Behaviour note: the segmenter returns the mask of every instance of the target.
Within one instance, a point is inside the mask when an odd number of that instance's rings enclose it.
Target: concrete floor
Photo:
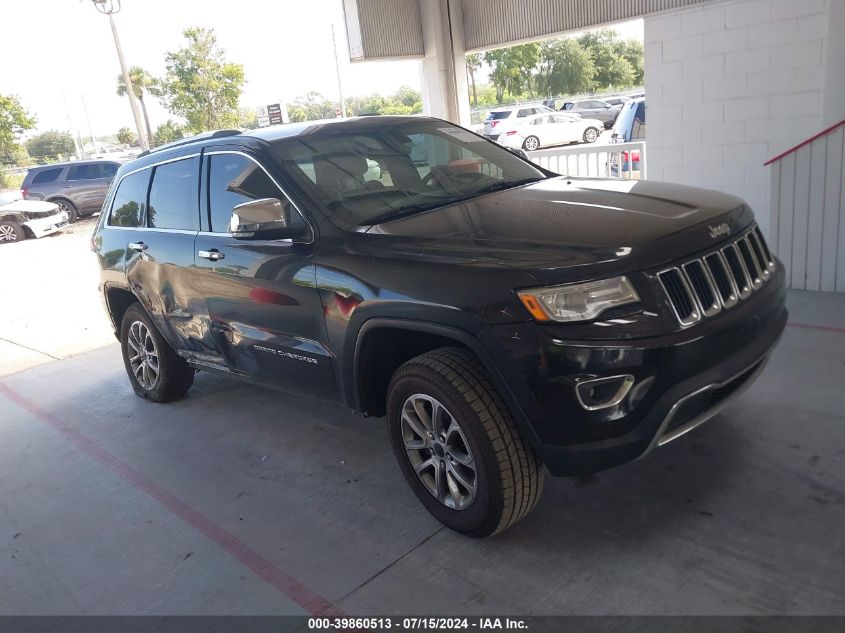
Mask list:
[[[349,614],[435,613],[468,614],[845,614],[845,296],[791,293],[791,324],[762,379],[716,419],[645,459],[586,480],[549,479],[537,511],[503,535],[479,542],[442,529],[421,507],[403,482],[388,445],[383,421],[354,418],[337,405],[260,389],[201,373],[186,401],[158,406],[131,395],[116,344],[0,378],[0,614],[287,614],[335,610]]]

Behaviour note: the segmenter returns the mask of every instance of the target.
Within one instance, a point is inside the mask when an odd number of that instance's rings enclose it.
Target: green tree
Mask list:
[[[16,96],[0,94],[0,159],[4,162],[11,162],[14,157],[20,153],[20,147],[17,141],[21,134],[35,126],[35,118],[28,115]]]
[[[618,43],[619,51],[622,57],[626,59],[634,70],[633,81],[633,86],[642,86],[644,83],[644,47],[641,41],[634,39],[629,39]]]
[[[593,89],[598,90],[612,87],[623,88],[636,85],[639,66],[639,82],[642,82],[642,46],[639,47],[639,61],[633,63],[628,57],[636,61],[637,53],[636,48],[630,48],[628,43],[618,39],[616,32],[611,29],[602,29],[586,32],[577,39],[581,46],[589,52],[594,64],[595,72],[593,79]]]
[[[118,142],[124,145],[134,145],[137,141],[137,135],[131,131],[129,127],[123,127],[118,130],[117,137]],[[152,138],[152,135],[149,137]]]
[[[218,46],[216,37],[212,29],[189,28],[182,31],[188,45],[175,52],[168,52],[166,56],[166,76],[160,80],[158,92],[164,105],[171,113],[185,118],[189,131],[196,132],[237,126],[238,122],[238,103],[244,82],[243,65],[226,62],[224,50]]]
[[[239,118],[237,127],[243,129],[256,129],[258,126],[258,116],[255,108],[241,107],[238,111],[238,116]]]
[[[539,61],[539,43],[529,43],[485,52],[483,57],[485,62],[491,66],[490,80],[496,88],[498,101],[502,101],[506,93],[515,96],[527,91],[533,97],[533,74]]]
[[[75,147],[73,139],[70,133],[65,131],[50,130],[30,138],[26,143],[27,150],[32,157],[39,158],[52,158],[60,156],[68,156],[75,153]]]
[[[158,92],[157,81],[153,76],[140,66],[132,66],[129,70],[129,78],[133,88],[134,93],[141,106],[145,124],[146,131],[148,139],[152,139],[152,133],[144,97],[147,92],[153,94]],[[122,73],[118,75],[117,88],[117,95],[123,97],[126,93],[126,88]]]
[[[166,122],[158,126],[153,136],[153,145],[157,146],[174,141],[182,139],[185,135],[185,130],[182,126],[170,119],[169,118]]]
[[[547,96],[585,92],[591,88],[595,71],[593,61],[588,51],[584,49],[578,41],[571,39],[557,39],[544,41],[540,47],[540,63],[537,81],[538,91]]]
[[[481,54],[476,53],[466,55],[466,64],[467,74],[470,81],[470,85],[472,97],[473,106],[477,106],[478,102],[476,82],[476,73],[481,68],[482,62]]]

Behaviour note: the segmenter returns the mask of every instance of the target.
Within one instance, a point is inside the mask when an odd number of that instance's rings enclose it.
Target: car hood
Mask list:
[[[543,283],[558,283],[654,267],[709,247],[726,238],[724,228],[711,237],[710,228],[724,223],[728,225],[728,235],[734,234],[753,221],[753,215],[740,199],[724,193],[681,185],[644,181],[622,181],[556,177],[373,226],[366,233],[371,245],[381,254],[464,265],[525,269]]]
[[[24,214],[32,218],[47,217],[58,212],[58,206],[53,203],[43,201],[31,200],[17,200],[1,205],[0,206],[0,213],[7,212]]]

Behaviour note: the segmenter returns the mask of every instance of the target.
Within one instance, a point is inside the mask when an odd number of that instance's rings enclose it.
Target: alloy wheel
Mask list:
[[[134,321],[130,326],[127,338],[127,352],[129,356],[129,362],[134,376],[140,385],[147,390],[152,390],[158,382],[160,373],[159,366],[159,357],[155,342],[146,324],[140,321]]]
[[[421,482],[431,495],[447,507],[457,510],[463,510],[469,507],[475,499],[477,486],[476,464],[469,445],[457,419],[436,398],[423,394],[413,394],[407,398],[402,408],[401,419],[401,433],[408,459]]]
[[[528,137],[525,141],[525,149],[531,151],[537,150],[539,146],[539,141],[536,137]]]
[[[0,241],[12,242],[17,241],[17,233],[14,227],[6,225],[0,225]]]
[[[596,141],[598,137],[598,132],[593,128],[589,128],[585,133],[586,138],[587,142],[592,143]]]

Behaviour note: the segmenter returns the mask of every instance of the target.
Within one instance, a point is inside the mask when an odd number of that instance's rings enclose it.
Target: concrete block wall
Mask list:
[[[822,129],[823,96],[830,3],[844,0],[716,0],[705,5],[648,16],[644,21],[649,178],[723,190],[743,197],[755,210],[762,229],[769,232],[770,176],[763,162]]]

